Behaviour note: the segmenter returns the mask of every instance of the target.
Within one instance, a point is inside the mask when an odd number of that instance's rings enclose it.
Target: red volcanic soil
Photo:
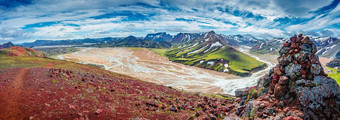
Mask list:
[[[159,119],[214,119],[214,118],[221,119],[230,113],[234,112],[234,100],[218,98],[205,97],[198,95],[181,92],[171,88],[164,86],[138,80],[127,76],[116,74],[97,68],[78,64],[73,66],[84,66],[80,69],[60,69],[55,67],[65,63],[62,61],[50,62],[44,67],[22,68],[6,68],[0,69],[0,109],[0,120],[35,119],[98,119],[102,120],[107,119],[115,119],[113,120],[136,118]]]
[[[15,119],[19,119],[23,117],[22,111],[20,108],[21,104],[20,103],[20,96],[22,92],[23,88],[23,80],[26,76],[29,69],[17,69],[18,73],[12,78],[12,82],[9,83],[6,91],[1,90],[1,93],[5,92],[5,94],[0,94],[2,95],[1,102],[1,109],[2,107],[1,113],[4,113],[4,116],[0,117],[2,119],[11,118]]]

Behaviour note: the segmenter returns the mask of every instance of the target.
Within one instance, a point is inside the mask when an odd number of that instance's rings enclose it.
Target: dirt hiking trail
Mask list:
[[[2,109],[6,112],[0,113],[0,119],[3,120],[15,120],[22,119],[26,116],[23,116],[22,112],[23,112],[21,108],[20,110],[21,102],[21,98],[22,100],[21,94],[24,89],[23,90],[24,85],[24,81],[27,75],[27,73],[31,70],[27,68],[23,68],[19,70],[18,69],[18,74],[14,77],[10,83],[6,92],[7,94],[3,98],[5,105]]]

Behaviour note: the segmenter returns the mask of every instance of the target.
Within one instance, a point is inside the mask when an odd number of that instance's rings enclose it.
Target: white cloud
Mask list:
[[[1,28],[0,29],[0,43],[8,42],[11,41],[16,42],[24,40],[29,38],[33,36],[31,34],[24,31],[22,29],[16,28],[3,27]]]
[[[284,31],[277,29],[273,29],[261,28],[257,28],[253,26],[251,26],[247,27],[238,29],[238,31],[243,32],[253,33],[260,34],[264,34],[276,37],[284,37],[285,35]]]
[[[340,7],[339,6],[325,16],[319,15],[312,20],[302,24],[287,26],[281,26],[282,29],[277,29],[281,22],[274,22],[274,19],[284,17],[310,18],[315,15],[309,12],[330,4],[331,0],[318,0],[311,2],[308,0],[295,1],[291,0],[284,1],[278,0],[259,0],[255,1],[239,0],[167,0],[129,0],[76,0],[72,1],[66,0],[53,1],[49,0],[38,0],[33,4],[25,6],[21,6],[12,11],[6,11],[0,10],[0,26],[5,28],[12,27],[18,29],[27,25],[45,22],[59,22],[48,26],[29,28],[30,33],[24,32],[33,38],[21,37],[27,39],[69,39],[93,37],[101,37],[131,35],[137,35],[141,36],[151,32],[168,32],[172,33],[183,32],[203,32],[211,30],[226,33],[244,33],[265,34],[277,37],[282,37],[290,32],[301,31],[309,31],[318,30],[326,28],[337,34],[339,33],[336,28],[327,28],[329,26],[340,23],[340,18],[335,18],[340,15]],[[262,19],[255,18],[230,14],[236,11],[265,17]],[[128,16],[120,13],[125,13],[148,16],[146,20],[142,19],[130,20]],[[111,15],[95,19],[92,17],[108,14]],[[136,5],[136,3],[143,3],[154,7]],[[219,11],[228,9],[231,13]],[[186,20],[175,20],[180,18],[188,19]],[[2,37],[2,39],[10,39],[7,37]],[[76,26],[68,25],[75,24]]]
[[[105,14],[101,12],[98,11],[100,10],[82,10],[80,11],[69,12],[63,13],[51,14],[39,17],[40,16],[31,16],[17,17],[4,20],[0,23],[1,26],[12,27],[25,27],[25,25],[38,23],[45,22],[52,22],[70,20],[78,20],[89,17]]]
[[[262,15],[263,16],[271,20],[275,19],[276,18],[292,16],[299,17],[311,17],[307,15],[309,14],[309,12],[317,9],[330,4],[333,0],[312,0],[314,1],[306,0],[255,0],[257,1],[251,0],[252,1],[246,0],[230,0],[232,1],[228,1],[228,5],[231,6],[235,7],[235,9],[252,12],[254,14]]]
[[[339,11],[337,12],[332,12],[330,13],[326,16],[320,15],[304,24],[302,24],[292,25],[286,28],[286,30],[292,31],[305,30],[303,31],[315,30],[319,30],[324,28],[335,24],[339,24],[340,22],[340,18],[336,17],[340,15]]]
[[[95,19],[90,18],[82,20],[76,20],[68,21],[64,21],[61,23],[68,24],[75,24],[80,25],[95,24],[105,23],[118,22],[120,21],[125,17],[119,16],[118,17],[112,18]]]

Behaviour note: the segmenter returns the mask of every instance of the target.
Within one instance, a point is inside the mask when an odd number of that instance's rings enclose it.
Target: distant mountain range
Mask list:
[[[331,58],[336,58],[336,55],[339,51],[340,53],[340,37],[318,37],[310,36],[311,40],[316,44],[318,48],[318,52],[316,54],[320,56]]]
[[[82,45],[95,44],[99,44],[108,42],[113,41],[117,41],[122,39],[124,38],[117,38],[108,37],[104,38],[88,38],[84,39],[66,40],[37,40],[33,42],[20,44],[25,47],[47,46],[65,45],[77,45],[81,46]]]
[[[42,46],[65,45],[69,45],[95,47],[136,47],[159,48],[169,48],[173,46],[184,44],[190,44],[195,43],[197,39],[204,37],[209,32],[193,33],[179,33],[176,35],[171,35],[165,32],[161,32],[157,33],[151,33],[142,38],[131,36],[124,38],[120,37],[112,38],[114,37],[98,38],[93,39],[89,38],[85,39],[67,40],[37,40],[31,43],[23,43],[22,46],[27,47]],[[246,46],[250,47],[249,52],[259,54],[276,54],[282,43],[287,41],[287,39],[281,38],[275,38],[267,40],[257,38],[249,34],[241,35],[229,35],[217,34],[213,31],[210,32],[213,32],[215,37],[219,39],[224,43],[233,47],[237,48],[241,46]],[[318,51],[317,55],[330,58],[334,58],[336,53],[339,52],[340,46],[339,47],[340,42],[339,37],[317,37],[308,35],[311,39],[318,47]]]
[[[278,50],[281,46],[283,43],[287,41],[287,39],[279,38],[273,38],[275,39],[271,39],[266,41],[261,41],[257,43],[253,43],[252,48],[250,50],[251,53],[260,54],[278,54]]]
[[[340,51],[340,37],[317,37],[308,35],[310,38],[318,48],[318,52],[316,54],[323,57],[331,58],[335,58],[337,53]],[[274,39],[273,39],[265,41],[259,41],[258,43],[254,43],[254,45],[250,50],[250,52],[260,54],[269,54],[267,53],[273,54],[277,54],[278,52],[277,53],[278,50],[284,42],[289,41],[286,39],[280,38],[276,38]]]
[[[281,45],[288,40],[283,38],[276,38],[268,40],[259,39],[249,34],[241,35],[228,35],[218,34],[213,31],[208,32],[194,33],[179,33],[173,36],[164,32],[148,34],[144,37],[129,36],[124,38],[113,38],[109,37],[105,38],[68,40],[62,40],[58,41],[50,40],[40,40],[30,43],[21,44],[27,47],[61,45],[69,45],[85,47],[132,47],[155,48],[167,48],[165,55],[172,61],[184,64],[213,70],[221,72],[226,72],[242,76],[248,76],[253,72],[266,67],[266,64],[255,59],[237,50],[239,48],[245,48],[249,49],[249,52],[257,54],[278,54],[277,52]],[[312,41],[317,45],[319,51],[315,54],[325,57],[334,58],[336,54],[340,50],[339,46],[340,38],[332,37],[321,37],[309,36]]]
[[[88,45],[86,46],[93,47],[136,47],[153,48],[170,48],[171,46],[171,44],[165,41],[162,41],[158,42],[146,39],[138,38],[133,36],[129,36],[125,38],[120,40],[113,41],[102,43],[90,45]]]
[[[229,45],[236,46],[244,45],[247,46],[252,46],[257,43],[262,42],[266,41],[265,40],[259,39],[249,34],[244,34],[246,35],[232,35],[224,36],[227,41],[233,42],[234,43]],[[236,45],[233,45],[234,44]]]
[[[168,47],[172,45],[174,45],[191,43],[205,35],[206,35],[207,32],[195,33],[178,33],[178,34],[173,36],[173,35],[168,34],[165,32],[160,32],[158,33],[152,33],[147,35],[143,38],[138,38],[133,36],[129,36],[125,38],[119,37],[115,38],[111,37],[101,38],[91,38],[71,40],[37,40],[33,42],[29,43],[23,43],[22,45],[25,47],[43,46],[64,45],[93,46],[110,47],[131,46],[136,46],[134,47],[143,46],[148,46],[152,47],[157,46]],[[241,45],[251,46],[260,42],[264,42],[266,40],[262,40],[255,37],[249,34],[243,35],[231,35],[215,34],[216,38],[217,37],[223,41],[227,44],[232,46],[237,47]],[[131,41],[130,43],[125,40],[129,40],[138,41],[137,45],[132,45]],[[126,43],[130,45],[122,45]],[[164,45],[170,43],[171,45]],[[156,44],[161,44],[159,45],[154,45]],[[131,39],[131,37],[135,38]],[[123,42],[124,40],[127,42]],[[210,31],[213,32],[215,31]],[[154,44],[152,45],[149,44]]]
[[[243,35],[230,35],[216,34],[216,38],[217,37],[222,40],[226,42],[226,44],[237,47],[237,46],[244,45],[253,45],[254,43],[258,43],[259,41],[263,41],[265,40],[258,39],[253,36],[249,34]],[[180,33],[176,35],[175,35],[172,40],[168,41],[173,44],[190,43],[194,42],[197,39],[207,34],[205,33]],[[210,31],[213,32],[215,31]]]

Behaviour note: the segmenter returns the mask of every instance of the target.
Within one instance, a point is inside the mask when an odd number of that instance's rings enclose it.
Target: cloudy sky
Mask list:
[[[76,39],[87,38],[110,37],[122,37],[130,35],[140,36],[144,36],[149,33],[160,32],[167,32],[171,34],[176,34],[180,32],[204,32],[212,30],[221,34],[253,34],[260,37],[286,37],[295,33],[303,33],[318,36],[340,36],[340,11],[339,0],[0,0],[0,43],[11,41],[17,43],[37,40],[38,39],[50,39],[54,40],[63,39]]]

